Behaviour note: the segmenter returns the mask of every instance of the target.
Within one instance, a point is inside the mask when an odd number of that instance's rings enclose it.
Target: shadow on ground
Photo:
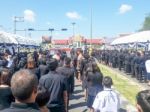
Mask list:
[[[81,102],[79,103],[70,105],[69,108],[69,109],[73,109],[82,107],[86,106],[86,103],[85,102]]]
[[[82,90],[76,90],[75,89],[74,94],[82,93],[84,91]]]
[[[84,95],[71,95],[70,98],[70,100],[77,100],[84,97]]]

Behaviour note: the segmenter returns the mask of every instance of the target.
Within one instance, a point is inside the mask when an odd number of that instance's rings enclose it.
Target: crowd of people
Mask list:
[[[104,50],[102,51],[97,52],[97,57],[98,55],[97,59],[101,61],[100,62],[114,68],[118,68],[121,72],[122,69],[126,74],[131,75],[131,77],[133,77],[137,79],[140,83],[143,82],[149,83],[147,84],[150,85],[150,75],[148,75],[148,72],[146,66],[146,61],[150,59],[150,53],[148,52],[141,51],[119,50],[121,51],[117,50]]]
[[[90,112],[119,112],[120,108],[120,100],[119,96],[115,91],[115,90],[111,88],[113,84],[111,77],[106,76],[104,77],[95,60],[95,58],[101,59],[101,62],[114,67],[118,67],[118,65],[121,70],[125,66],[122,60],[118,59],[114,66],[114,59],[108,56],[113,56],[118,55],[117,51],[115,52],[104,51],[98,52],[93,52],[91,56],[89,55],[88,51],[82,51],[80,48],[70,52],[71,56],[70,58],[66,52],[58,50],[55,54],[51,54],[49,51],[45,51],[39,50],[32,53],[23,52],[14,54],[13,55],[7,50],[3,53],[0,54],[0,112],[69,112],[69,105],[70,95],[74,93],[75,77],[78,81],[78,83],[82,86],[87,107],[89,108]],[[148,110],[150,108],[149,104],[149,97],[150,99],[149,91],[143,91],[137,94],[137,106],[140,112],[144,111],[145,112],[149,112],[144,110],[144,109]],[[122,53],[119,53],[119,57]],[[117,62],[120,62],[119,65]]]
[[[68,110],[69,98],[69,94],[73,93],[74,89],[74,70],[72,65],[71,67],[71,58],[67,57],[66,53],[62,51],[58,51],[53,55],[48,51],[44,51],[40,50],[39,52],[35,51],[32,53],[23,52],[21,53],[17,53],[13,55],[8,51],[10,50],[5,50],[5,52],[1,53],[0,60],[0,110],[6,112],[30,112],[28,111],[37,112],[39,111],[44,112],[67,112]],[[62,61],[63,59],[63,63],[62,65]]]

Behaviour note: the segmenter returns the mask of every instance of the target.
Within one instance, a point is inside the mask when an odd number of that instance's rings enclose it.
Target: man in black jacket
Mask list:
[[[71,66],[71,59],[67,57],[66,59],[65,57],[65,65],[61,67],[58,68],[57,71],[59,74],[64,76],[67,81],[67,86],[68,98],[69,96],[69,94],[73,93],[74,89],[74,71],[72,67]],[[69,103],[69,99],[68,100],[68,105]]]
[[[58,63],[56,59],[51,59],[48,63],[48,67],[50,71],[47,75],[42,76],[39,81],[39,87],[43,87],[47,89],[50,94],[50,98],[47,104],[48,109],[49,107],[50,112],[68,112],[67,106],[68,98],[67,91],[66,82],[64,76],[63,76],[56,72],[56,68],[58,67]]]

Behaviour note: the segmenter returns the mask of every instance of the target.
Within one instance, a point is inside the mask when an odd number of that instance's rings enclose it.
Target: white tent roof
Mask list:
[[[126,36],[119,38],[115,39],[111,44],[111,45],[124,44],[132,43],[143,42],[141,43],[145,42],[150,41],[150,31],[142,31],[144,32],[139,32],[134,34],[128,35],[130,36]]]
[[[32,39],[18,35],[16,35],[2,31],[0,31],[0,43],[13,44],[27,45],[31,45],[38,46],[38,44]]]
[[[28,45],[29,43],[26,38],[18,35],[15,35],[14,37],[18,42],[20,45]]]
[[[18,44],[18,41],[17,43],[16,39],[13,38],[10,33],[5,33],[7,32],[0,31],[0,43],[13,44]]]

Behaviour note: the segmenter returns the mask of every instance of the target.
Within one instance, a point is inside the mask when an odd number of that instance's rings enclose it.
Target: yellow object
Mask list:
[[[90,47],[89,50],[89,54],[91,57],[92,51],[92,47]]]

